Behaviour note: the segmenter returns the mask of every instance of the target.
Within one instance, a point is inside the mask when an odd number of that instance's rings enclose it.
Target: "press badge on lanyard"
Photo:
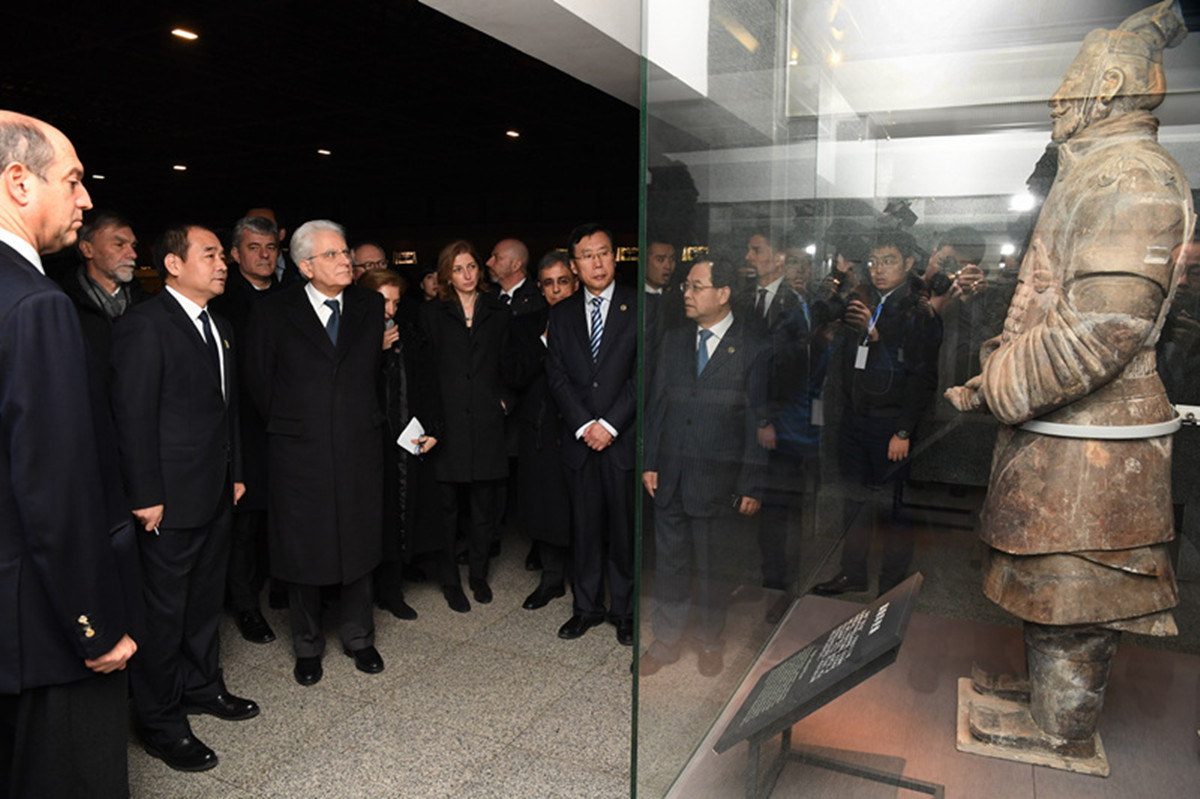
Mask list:
[[[869,345],[870,336],[880,315],[885,300],[882,300],[876,308],[870,320],[867,332],[863,340],[858,347],[855,360],[855,370],[864,370],[867,365],[869,350]]]

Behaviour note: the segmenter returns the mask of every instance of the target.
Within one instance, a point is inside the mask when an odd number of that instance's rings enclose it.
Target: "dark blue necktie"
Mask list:
[[[699,331],[700,341],[697,351],[697,377],[701,374],[705,367],[709,359],[709,354],[707,342],[713,335],[711,330],[701,328]]]
[[[338,301],[335,299],[328,299],[323,303],[331,309],[331,314],[325,326],[331,342],[336,346],[338,339],[338,332],[340,320],[340,310]]]

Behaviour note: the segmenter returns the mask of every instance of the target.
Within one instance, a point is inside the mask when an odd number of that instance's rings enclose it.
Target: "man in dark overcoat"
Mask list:
[[[341,586],[340,634],[345,653],[353,656],[357,669],[371,674],[383,670],[383,661],[374,646],[371,573],[381,560],[383,453],[381,429],[384,419],[377,390],[384,327],[383,299],[379,294],[351,285],[352,263],[341,226],[324,219],[302,224],[291,237],[291,254],[307,281],[260,300],[252,312],[247,331],[245,381],[266,423],[270,480],[268,502],[269,546],[272,576],[288,583],[296,681],[303,685],[314,685],[322,676],[321,585]]]

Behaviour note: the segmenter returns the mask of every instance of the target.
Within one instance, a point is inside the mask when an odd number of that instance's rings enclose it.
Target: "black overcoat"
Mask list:
[[[502,402],[510,404],[512,399],[502,384],[500,370],[502,348],[507,335],[511,312],[502,302],[488,294],[480,294],[476,300],[472,327],[466,328],[461,305],[457,300],[429,302],[420,307],[421,325],[438,382],[443,414],[443,436],[431,454],[436,479],[445,482],[469,482],[505,479],[508,473],[505,439],[505,414]]]
[[[311,304],[302,282],[256,302],[247,327],[245,382],[267,424],[269,473],[268,510],[271,572],[276,578],[305,585],[350,583],[374,569],[381,560],[383,489],[383,414],[378,392],[384,318],[382,295],[352,285],[344,290],[338,342],[334,347]]]

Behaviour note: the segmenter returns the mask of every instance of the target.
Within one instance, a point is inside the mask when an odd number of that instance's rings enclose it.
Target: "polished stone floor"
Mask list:
[[[227,685],[233,693],[257,700],[263,711],[256,719],[229,724],[207,716],[191,718],[195,734],[217,752],[220,762],[213,770],[193,775],[173,771],[131,742],[129,762],[133,797],[456,797],[546,797],[611,799],[630,795],[631,649],[617,645],[613,626],[601,625],[574,642],[557,639],[556,630],[571,614],[569,594],[538,611],[523,611],[520,604],[536,584],[536,575],[523,570],[526,542],[513,540],[493,563],[494,601],[460,615],[449,610],[438,588],[429,581],[410,587],[407,598],[420,617],[403,623],[384,611],[376,611],[377,645],[387,668],[373,677],[357,672],[337,642],[335,613],[327,612],[327,648],[322,682],[307,688],[296,685],[284,611],[267,611],[279,640],[265,646],[243,642],[229,617],[222,621],[222,658]]]
[[[630,797],[633,685],[629,668],[633,651],[617,644],[613,627],[604,624],[574,642],[557,639],[557,628],[571,615],[569,595],[533,613],[519,607],[537,579],[522,567],[528,540],[509,529],[501,556],[493,561],[494,602],[460,615],[448,610],[437,586],[427,582],[408,587],[408,598],[421,618],[405,623],[377,610],[377,645],[386,663],[385,672],[371,677],[358,672],[340,650],[330,612],[324,680],[308,689],[293,682],[291,648],[283,639],[262,647],[242,641],[229,618],[222,621],[223,661],[230,690],[260,702],[262,716],[239,724],[194,716],[193,729],[222,759],[215,769],[198,775],[174,772],[132,743],[129,751],[133,797],[524,797],[577,799]],[[666,795],[776,631],[768,616],[782,595],[760,587],[758,546],[750,529],[722,543],[715,571],[729,597],[724,668],[715,676],[699,675],[695,650],[686,647],[680,661],[637,685],[636,796],[652,799]],[[981,490],[954,497],[946,487],[934,484],[907,491],[905,500],[927,508],[909,511],[917,526],[914,568],[926,576],[917,612],[1012,628],[1016,622],[985,599],[979,588],[979,544],[971,527]],[[865,505],[844,518],[848,506],[828,489],[789,534],[788,558],[800,589],[836,574],[843,524],[881,526],[874,512]],[[1127,645],[1200,653],[1200,519],[1189,518],[1179,561],[1181,603],[1175,614],[1182,634],[1173,640],[1126,636]],[[653,551],[646,549],[642,588],[641,646],[653,640],[648,608],[654,577]],[[278,635],[286,632],[286,613],[267,612]],[[870,601],[873,591],[841,597],[852,602]],[[714,786],[709,796],[725,797],[730,786]],[[870,573],[877,574],[878,541]]]

